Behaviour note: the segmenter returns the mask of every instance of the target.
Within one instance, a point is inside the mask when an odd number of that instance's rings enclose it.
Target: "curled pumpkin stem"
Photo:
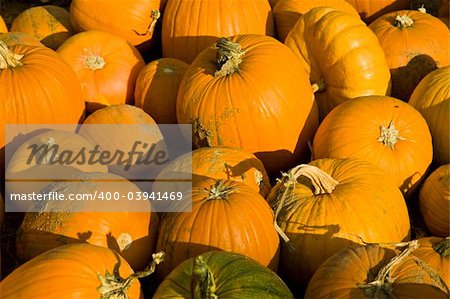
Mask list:
[[[24,65],[21,63],[21,59],[25,56],[24,55],[16,54],[11,51],[3,41],[0,41],[0,70],[2,70],[8,68],[13,68]]]
[[[191,281],[191,293],[193,299],[216,299],[219,297],[215,293],[217,289],[213,275],[211,271],[206,263],[201,256],[197,256],[194,261],[193,273]]]
[[[142,33],[137,32],[139,31],[133,30],[137,35],[141,36],[150,35],[150,39],[153,35],[154,29],[158,20],[159,19],[161,15],[159,10],[157,9],[155,9],[151,11],[151,18],[152,20],[149,25],[146,31]]]
[[[239,70],[239,66],[242,61],[242,57],[245,53],[245,52],[238,43],[233,42],[227,38],[222,38],[217,41],[216,45],[217,53],[216,61],[218,70],[215,72],[215,76],[221,77],[233,74]]]

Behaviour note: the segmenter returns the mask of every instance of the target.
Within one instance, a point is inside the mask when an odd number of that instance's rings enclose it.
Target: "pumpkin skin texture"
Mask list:
[[[199,53],[222,37],[226,37],[235,35],[256,34],[274,36],[274,29],[273,18],[270,6],[268,0],[255,0],[251,1],[233,0],[201,0],[197,1],[183,0],[169,0],[165,9],[162,30],[162,48],[164,57],[168,57],[177,58],[191,64]]]
[[[419,84],[414,91],[408,103],[420,112],[427,122],[432,136],[433,148],[433,160],[439,164],[446,164],[450,163],[450,142],[449,138],[450,132],[448,119],[450,112],[450,66],[448,66],[429,73]]]
[[[314,138],[313,149],[315,158],[359,158],[374,164],[382,169],[400,189],[407,199],[418,186],[432,160],[432,149],[431,136],[427,125],[424,119],[416,110],[406,103],[390,97],[374,96],[367,96],[348,101],[340,105],[331,112],[321,124]]]
[[[292,49],[301,62],[308,75],[311,82],[314,86],[315,96],[319,109],[321,120],[337,105],[355,97],[370,95],[387,95],[390,91],[390,74],[383,51],[374,33],[360,20],[346,13],[332,8],[319,7],[312,9],[300,17],[298,21],[285,40],[285,44]]]
[[[408,101],[414,89],[423,77],[430,72],[438,68],[449,65],[450,61],[449,52],[449,30],[440,20],[428,14],[417,11],[409,11],[405,10],[386,14],[371,23],[369,27],[376,35],[385,54],[387,62],[391,72],[392,82],[392,96],[401,100]]]
[[[72,0],[70,8],[70,16],[72,24],[77,32],[91,30],[102,31],[122,37],[142,51],[148,50],[152,46],[153,40],[153,31],[160,16],[158,9],[160,8],[161,0],[117,0],[113,1],[105,0],[98,0],[94,1],[88,0]]]
[[[280,41],[284,41],[286,38],[290,30],[294,27],[300,16],[307,12],[314,7],[329,7],[337,9],[359,18],[358,12],[348,3],[344,0],[314,0],[310,1],[296,0],[279,0],[277,4],[273,9],[273,12],[276,26],[277,36]]]
[[[100,108],[107,106],[129,103],[133,104],[134,88],[136,79],[140,71],[145,65],[143,58],[136,49],[125,40],[120,37],[104,32],[94,31],[87,31],[75,35],[66,41],[58,50],[61,57],[70,65],[77,75],[82,87],[84,100],[87,102],[87,108],[88,112],[92,112]]]
[[[30,8],[24,11],[15,18],[11,25],[11,32],[23,32],[31,35],[48,47],[55,50],[68,38],[74,34],[75,32],[70,21],[69,12],[61,7],[50,5],[45,6],[39,6]]]
[[[393,266],[390,272],[390,279],[393,284],[382,286],[392,291],[388,292],[380,290],[378,297],[372,297],[365,294],[365,290],[360,286],[375,281],[377,275],[383,267],[387,266],[393,257],[399,254],[399,251],[374,245],[365,246],[350,247],[339,252],[331,257],[322,264],[314,275],[307,288],[305,298],[354,298],[358,299],[375,298],[409,298],[413,299],[428,298],[444,299],[449,297],[440,286],[428,273],[424,268],[417,264],[413,256],[407,256],[400,262]]]
[[[9,47],[10,47],[21,44],[22,45],[45,47],[42,43],[32,36],[26,33],[18,32],[10,32],[8,33],[0,33],[0,41],[2,41]]]
[[[157,277],[164,278],[177,266],[182,262],[190,258],[211,250],[219,250],[235,252],[251,257],[263,265],[275,270],[278,263],[278,251],[279,239],[273,225],[273,214],[267,203],[259,194],[243,183],[223,180],[201,179],[193,182],[191,194],[186,194],[186,198],[192,197],[192,212],[180,212],[166,213],[162,219],[158,239],[157,250],[166,252],[165,262],[157,268]]]
[[[349,3],[358,11],[362,20],[368,24],[369,24],[377,18],[387,13],[400,10],[409,8],[410,0],[375,0],[377,1],[369,0],[345,0]]]
[[[40,255],[16,269],[0,283],[0,291],[3,298],[34,298],[38,299],[55,298],[100,298],[101,294],[97,289],[102,284],[97,275],[105,277],[107,273],[113,274],[117,279],[119,275],[114,272],[114,267],[118,266],[120,277],[125,278],[129,277],[134,272],[125,260],[111,249],[87,244],[71,244],[56,248]],[[125,292],[129,299],[137,299],[141,298],[140,282],[135,278]],[[27,278],[28,283],[24,284],[20,282]]]
[[[151,62],[142,69],[137,77],[134,97],[136,106],[143,109],[147,113],[159,124],[177,124],[176,113],[176,104],[179,87],[185,73],[189,65],[180,60],[172,58],[163,58]]]
[[[299,62],[289,49],[271,37],[256,35],[239,35],[231,38],[231,45],[239,44],[244,52],[238,66],[238,70],[223,77],[221,72],[231,65],[224,65],[219,70],[215,62],[218,49],[213,45],[204,50],[190,66],[180,86],[177,102],[177,118],[179,123],[193,123],[193,142],[195,148],[217,146],[239,147],[254,154],[261,160],[270,176],[277,176],[280,170],[286,170],[301,160],[309,159],[308,139],[312,137],[318,125],[318,115],[311,86]]]
[[[445,237],[450,235],[450,225],[449,221],[450,215],[450,165],[446,164],[441,166],[429,175],[425,181],[420,191],[419,196],[420,209],[427,227],[434,236]]]
[[[244,299],[251,298],[293,298],[292,294],[287,287],[276,274],[248,257],[235,253],[219,251],[211,251],[188,260],[182,263],[170,273],[158,288],[153,298],[155,299],[174,298],[201,298],[196,296],[197,293],[190,287],[195,285],[194,290],[203,286],[208,286],[208,283],[203,283],[198,279],[208,272],[212,274],[212,281],[217,287],[213,293],[220,298],[240,298]]]
[[[179,173],[183,172],[187,174],[191,174],[196,178],[203,178],[222,179],[241,182],[247,185],[266,198],[270,191],[271,187],[269,178],[265,169],[261,161],[252,154],[237,148],[223,147],[209,147],[197,149],[178,158],[173,161],[163,169],[159,175],[157,180],[168,179],[179,177]]]
[[[369,163],[361,160],[351,159],[322,159],[311,162],[313,176],[320,185],[327,185],[329,180],[336,181],[330,185],[335,187],[328,190],[323,188],[315,189],[305,174],[291,180],[286,177],[282,178],[272,190],[267,200],[275,211],[280,210],[276,215],[277,223],[290,240],[288,244],[282,242],[280,254],[279,273],[288,284],[294,286],[306,285],[313,274],[322,262],[340,250],[348,246],[365,242],[397,242],[409,240],[410,227],[407,208],[401,193],[393,182],[388,179],[381,170]],[[313,171],[317,172],[318,167],[324,175],[314,175]],[[291,252],[289,246],[295,247],[295,251]],[[287,173],[295,175],[296,171],[291,171]],[[389,219],[396,219],[395,224]],[[382,184],[383,190],[379,189]]]
[[[8,29],[2,17],[0,15],[0,33],[7,33],[8,31]]]

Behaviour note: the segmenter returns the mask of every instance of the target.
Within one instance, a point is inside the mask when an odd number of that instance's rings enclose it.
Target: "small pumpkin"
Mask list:
[[[374,95],[387,95],[390,91],[390,74],[384,54],[374,33],[360,20],[346,13],[336,9],[323,7],[316,7],[301,16],[298,21],[285,40],[285,44],[296,54],[307,73],[311,83],[314,87],[315,97],[319,107],[320,116],[321,120],[334,108],[341,103],[359,96]]]
[[[182,263],[169,274],[159,286],[153,298],[155,299],[172,298],[224,298],[229,297],[245,299],[256,298],[294,298],[292,294],[284,283],[275,273],[248,257],[235,253],[219,251],[210,251],[188,260]]]
[[[420,209],[427,227],[434,236],[445,237],[450,235],[450,225],[449,221],[450,215],[450,165],[446,164],[441,166],[433,172],[426,179],[420,191],[419,196]]]
[[[287,172],[278,182],[272,190],[267,200],[275,212],[276,223],[280,226],[279,232],[285,241],[281,247],[279,269],[279,273],[290,285],[305,286],[315,271],[323,261],[345,247],[356,244],[378,242],[397,242],[409,240],[410,227],[407,208],[401,193],[396,186],[380,169],[365,161],[353,159],[320,159],[305,165],[300,165]],[[395,224],[390,220],[396,219]]]
[[[408,103],[420,112],[427,122],[432,136],[433,148],[433,160],[440,164],[446,164],[450,163],[450,125],[448,119],[450,112],[450,66],[433,71],[423,78],[414,91]]]
[[[0,41],[2,41],[7,45],[5,46],[10,47],[21,44],[23,45],[34,46],[44,47],[44,45],[35,38],[32,36],[26,33],[20,32],[11,32],[7,33],[0,33]]]
[[[322,264],[314,275],[307,288],[305,298],[376,298],[409,298],[413,299],[430,298],[443,299],[448,297],[445,286],[424,266],[419,263],[411,254],[417,247],[417,241],[413,241],[402,251],[375,245],[350,247],[332,256]]]
[[[2,17],[0,15],[0,33],[7,33],[8,31],[8,29]]]
[[[189,67],[180,86],[177,102],[177,118],[179,123],[192,124],[193,130],[192,137],[195,148],[217,146],[239,147],[246,151],[253,153],[262,161],[270,176],[277,176],[280,170],[287,170],[299,160],[309,159],[308,139],[312,138],[318,124],[318,117],[311,86],[298,60],[288,48],[271,37],[259,35],[240,35],[227,39],[223,38],[203,51]]]
[[[74,34],[75,32],[70,21],[69,12],[65,9],[61,7],[52,5],[47,5],[45,6],[40,6],[32,7],[24,11],[14,19],[11,25],[11,32],[21,32],[29,34],[34,37],[43,44],[48,47],[55,50],[68,38]]]
[[[242,183],[233,181],[208,179],[201,179],[193,182],[192,187],[192,192],[187,192],[182,203],[173,207],[173,211],[182,211],[185,206],[185,202],[192,200],[192,211],[188,213],[184,212],[178,212],[166,213],[162,219],[158,238],[157,249],[166,252],[165,262],[158,270],[158,278],[164,278],[179,264],[188,259],[211,250],[219,250],[235,252],[251,257],[263,265],[275,270],[278,263],[278,247],[279,243],[278,236],[273,226],[273,214],[264,198],[248,186]]]
[[[439,274],[440,277],[448,287],[450,284],[450,237],[447,236],[443,238],[431,237],[424,238],[418,239],[419,245],[417,249],[412,252],[412,255],[414,255]]]
[[[290,30],[294,27],[300,16],[307,12],[314,7],[331,7],[355,16],[359,18],[358,12],[347,2],[344,0],[311,0],[307,1],[301,0],[279,0],[273,10],[274,17],[276,26],[277,36],[280,41],[284,41],[286,38]]]
[[[164,57],[170,57],[179,59],[191,64],[199,53],[222,37],[226,37],[235,35],[256,34],[274,36],[274,26],[272,12],[268,0],[255,0],[251,1],[231,0],[201,0],[197,1],[185,0],[170,0],[167,4],[165,9],[162,30],[162,48]]]
[[[38,299],[75,297],[84,298],[112,298],[117,297],[121,298],[138,299],[143,297],[138,278],[150,275],[155,269],[156,265],[164,259],[162,254],[154,254],[152,263],[147,271],[134,273],[124,258],[111,249],[87,244],[71,244],[56,248],[40,255],[17,268],[0,283],[1,297],[6,299],[19,298],[34,298]],[[22,283],[26,278],[29,283]]]
[[[409,8],[410,0],[375,0],[377,1],[369,0],[345,0],[349,3],[357,10],[360,15],[361,19],[368,24],[369,24],[377,18],[387,13],[400,10]]]
[[[401,100],[408,101],[414,89],[423,77],[435,69],[446,66],[450,64],[449,49],[449,30],[440,20],[428,14],[417,11],[410,11],[404,10],[386,14],[377,19],[368,26],[376,35],[385,54],[387,62],[391,72],[392,82],[392,96]]]
[[[140,71],[145,65],[144,60],[137,50],[124,39],[105,32],[95,31],[86,31],[75,35],[68,39],[58,50],[58,54],[70,65],[77,75],[82,87],[83,97],[87,103],[87,108],[88,112],[92,112],[102,107],[127,103],[132,105],[136,79]]]
[[[137,77],[134,96],[136,106],[143,109],[147,113],[159,124],[177,124],[176,113],[176,104],[179,87],[185,73],[189,65],[182,61],[174,58],[162,58],[151,62],[142,69]]]
[[[407,199],[419,185],[432,161],[432,147],[431,136],[426,122],[420,114],[408,104],[395,98],[379,96],[367,96],[348,101],[335,108],[322,122],[314,138],[313,149],[315,158],[359,158],[374,164],[382,169],[385,173],[400,189]]]

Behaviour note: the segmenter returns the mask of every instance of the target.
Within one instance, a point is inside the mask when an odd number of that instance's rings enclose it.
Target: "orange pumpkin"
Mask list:
[[[450,64],[449,47],[449,30],[440,20],[428,14],[417,11],[399,11],[386,14],[371,23],[369,27],[376,35],[385,54],[387,62],[391,72],[392,78],[392,96],[401,100],[408,101],[414,89],[423,77],[430,72],[440,67],[446,66]]]
[[[237,148],[223,147],[208,147],[195,150],[191,153],[188,153],[176,159],[164,168],[158,176],[158,180],[171,179],[181,177],[180,173],[185,173],[187,178],[192,177],[195,179],[200,178],[222,179],[241,182],[246,184],[260,194],[265,198],[269,193],[271,188],[269,178],[261,161],[253,155]]]
[[[263,265],[275,270],[278,262],[278,248],[279,242],[277,234],[273,226],[273,215],[266,201],[256,192],[251,188],[243,183],[224,180],[204,179],[195,181],[192,186],[192,193],[186,194],[185,199],[192,200],[192,212],[175,212],[165,214],[162,219],[157,246],[158,250],[166,251],[166,258],[164,263],[157,271],[159,278],[164,278],[172,270],[182,262],[190,258],[211,250],[221,250],[239,253],[251,257]],[[185,203],[181,202],[174,208],[183,208]]]
[[[450,225],[449,221],[450,215],[450,165],[446,164],[441,166],[430,175],[425,181],[419,193],[420,205],[420,209],[427,227],[431,232],[435,236],[445,237],[450,235]]]
[[[379,17],[387,13],[400,10],[409,8],[410,0],[375,0],[377,1],[371,0],[345,0],[349,3],[357,10],[360,15],[361,19],[368,24],[369,24],[374,20]]]
[[[250,1],[234,0],[201,0],[197,1],[185,0],[172,0],[167,3],[164,14],[162,33],[162,44],[163,56],[177,58],[191,64],[196,57],[204,49],[217,41],[217,39],[234,35],[255,34],[274,36],[274,27],[271,9],[268,0],[254,0]]]
[[[8,32],[8,29],[2,17],[0,15],[0,33],[4,33]]]
[[[420,113],[406,103],[390,97],[374,96],[367,96],[348,101],[335,108],[322,122],[314,138],[313,149],[315,158],[359,158],[372,163],[382,169],[408,198],[416,188],[425,174],[432,159],[432,149],[431,136],[427,125]]]
[[[69,12],[62,7],[51,5],[45,6],[38,6],[27,9],[17,16],[12,23],[11,28],[11,32],[22,32],[30,34],[43,44],[46,46],[55,50],[68,38],[74,34],[74,30],[70,21]]]
[[[151,273],[161,260],[161,255],[154,255],[154,262],[147,273],[135,273],[124,259],[113,250],[88,244],[72,244],[56,248],[33,259],[16,269],[0,283],[0,291],[4,299],[21,298],[33,298],[37,299],[54,298],[113,298],[117,296],[121,298],[138,299],[143,297],[137,277]],[[23,279],[27,279],[29,283],[22,283]]]
[[[267,200],[275,212],[275,218],[283,233],[281,235],[286,242],[282,243],[280,255],[279,273],[291,285],[306,285],[313,274],[323,261],[342,249],[348,246],[365,242],[397,242],[409,240],[410,227],[407,208],[401,193],[396,186],[380,169],[365,161],[353,159],[322,159],[313,161],[308,165],[300,165],[287,172],[278,182],[272,190]],[[396,219],[394,224],[391,219]]]
[[[87,104],[87,108],[89,113],[105,106],[115,105],[133,102],[134,88],[137,77],[140,71],[145,65],[144,61],[138,51],[125,40],[120,37],[104,32],[94,31],[87,31],[75,35],[66,41],[57,51],[60,55],[73,69],[77,75],[82,86],[83,96]]]
[[[371,298],[406,298],[417,299],[426,298],[441,299],[448,298],[445,288],[425,267],[417,263],[411,252],[418,245],[408,247],[401,252],[396,250],[374,245],[366,246],[350,247],[334,255],[324,262],[314,275],[307,288],[305,298],[354,298],[358,299]]]
[[[44,45],[37,40],[37,39],[30,35],[26,33],[18,32],[11,32],[7,33],[0,33],[0,41],[2,41],[9,47],[10,47],[21,44],[21,45],[36,46],[44,47]]]
[[[389,93],[390,87],[390,75],[383,51],[374,33],[360,20],[344,12],[331,8],[320,7],[312,9],[300,18],[285,40],[285,44],[292,49],[299,59],[307,72],[310,80],[314,87],[316,100],[318,104],[321,120],[335,107],[343,102],[356,97],[368,95],[385,95]]]
[[[143,109],[147,113],[159,124],[177,124],[176,113],[176,104],[179,86],[189,65],[182,61],[172,58],[163,58],[151,62],[142,69],[137,77],[134,96],[136,106]]]
[[[290,30],[294,27],[300,16],[307,12],[311,9],[315,7],[331,7],[340,10],[349,14],[357,16],[359,18],[358,12],[348,3],[344,0],[311,0],[307,1],[301,0],[279,0],[273,10],[274,17],[276,26],[277,36],[279,40],[284,41],[286,38]]]
[[[450,125],[448,119],[450,112],[450,66],[448,66],[429,73],[418,85],[415,89],[408,103],[420,112],[427,122],[432,136],[433,148],[433,160],[440,164],[446,164],[450,163]]]
[[[263,163],[269,175],[278,175],[279,171],[288,169],[301,159],[309,160],[307,142],[313,135],[317,127],[318,119],[311,86],[299,62],[289,49],[271,37],[256,35],[240,35],[229,39],[221,39],[203,51],[188,69],[180,87],[177,103],[177,118],[179,123],[193,123],[193,141],[195,147],[216,146],[239,147],[256,155]]]
[[[94,1],[88,0],[72,0],[70,8],[70,15],[71,21],[76,31],[82,31],[95,30],[107,32],[121,37],[129,42],[140,50],[147,50],[152,44],[153,36],[153,32],[160,15],[159,11],[161,2],[160,0],[117,0],[113,1],[105,0],[98,0]]]

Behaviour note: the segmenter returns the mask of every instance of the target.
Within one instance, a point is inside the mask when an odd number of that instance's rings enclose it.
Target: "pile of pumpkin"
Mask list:
[[[110,1],[72,0],[70,11],[51,5],[29,8],[14,19],[8,33],[0,34],[0,95],[2,124],[192,124],[193,153],[175,158],[158,176],[168,179],[192,161],[192,212],[154,213],[134,212],[26,213],[15,236],[15,256],[22,264],[0,281],[0,298],[137,298],[141,296],[161,298],[317,298],[448,298],[450,283],[450,228],[449,125],[450,75],[448,1],[366,0],[152,0]],[[99,143],[104,147],[125,146],[132,138],[146,138],[153,142],[161,141],[161,135],[142,136],[140,132],[112,132],[107,139],[94,140],[88,135],[49,131],[29,138],[6,136],[4,125],[0,130],[2,152],[6,144],[18,147],[13,156],[2,157],[1,163],[10,178],[31,170],[39,165],[26,165],[23,158],[27,145],[51,139],[63,148],[72,149]],[[111,178],[120,178],[110,168],[79,165],[74,190],[108,190],[109,186],[99,182],[86,185],[86,180],[109,171]],[[412,231],[408,209],[417,202],[431,237],[410,240],[420,235]],[[131,182],[126,183],[126,190],[140,190]],[[161,46],[163,58],[152,59]],[[43,190],[61,190],[57,183]],[[7,32],[0,17],[0,32]]]

